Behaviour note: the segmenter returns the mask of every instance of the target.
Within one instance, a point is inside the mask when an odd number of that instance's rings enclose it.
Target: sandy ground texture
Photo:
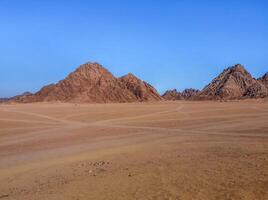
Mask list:
[[[210,200],[263,200],[268,199],[268,102],[252,100],[236,102],[169,102],[125,104],[72,104],[48,103],[0,105],[0,200],[67,200],[112,199],[116,200],[137,199],[145,199]]]

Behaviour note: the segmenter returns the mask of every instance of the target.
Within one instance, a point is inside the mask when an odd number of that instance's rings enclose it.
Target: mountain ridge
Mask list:
[[[72,72],[64,79],[54,84],[50,84],[45,86],[38,91],[34,94],[25,96],[19,96],[14,98],[10,101],[27,103],[30,102],[54,101],[67,102],[95,103],[120,103],[142,101],[147,101],[154,100],[154,98],[158,99],[158,95],[161,99],[161,97],[153,87],[151,90],[146,90],[142,87],[147,87],[149,84],[136,78],[137,81],[133,84],[142,83],[142,86],[132,86],[136,88],[136,93],[128,88],[127,80],[123,80],[114,76],[114,75],[101,65],[95,62],[88,62],[82,65],[81,65]],[[139,90],[144,96],[138,96]],[[153,95],[149,94],[144,94],[144,92],[151,93],[152,91]],[[152,98],[144,98],[148,96]]]
[[[261,77],[256,79],[247,71],[243,65],[237,64],[226,68],[200,91],[192,88],[186,89],[180,92],[175,89],[171,90],[168,90],[161,96],[153,86],[137,77],[132,72],[117,78],[113,74],[100,64],[95,62],[88,62],[81,65],[63,79],[55,83],[50,84],[43,87],[37,92],[32,94],[28,92],[9,98],[2,98],[0,102],[15,102],[24,103],[49,101],[88,103],[115,103],[138,102],[169,100],[231,100],[253,98],[263,98],[268,97],[268,72]]]
[[[256,79],[246,70],[244,66],[240,64],[236,64],[236,65],[225,68],[222,72],[200,91],[193,93],[188,100],[233,100],[237,99],[258,98],[263,98],[268,96],[268,72],[260,78]],[[175,90],[167,90],[162,97],[167,100],[175,100],[188,99],[182,97],[180,93]]]

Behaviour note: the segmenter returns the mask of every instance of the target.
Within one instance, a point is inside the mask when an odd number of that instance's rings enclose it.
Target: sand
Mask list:
[[[150,103],[120,104],[74,104],[52,103],[17,104],[0,104],[0,200],[51,200],[65,200],[112,199],[116,200],[135,199],[220,200],[232,199],[255,200],[263,200],[268,198],[268,102],[253,100],[248,101],[220,102],[187,102],[183,101]]]

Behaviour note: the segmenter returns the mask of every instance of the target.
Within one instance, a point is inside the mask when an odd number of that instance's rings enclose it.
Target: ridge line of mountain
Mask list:
[[[261,98],[268,97],[268,72],[258,79],[253,78],[249,72],[240,64],[228,67],[200,91],[192,88],[179,92],[176,89],[168,90],[161,96],[153,86],[137,77],[131,73],[118,78],[101,65],[95,62],[88,62],[81,65],[72,72],[64,79],[54,84],[50,84],[43,87],[37,92],[33,94],[28,92],[16,96],[11,98],[0,98],[0,102],[13,102],[24,103],[50,101],[52,101],[86,103],[113,103],[136,102],[156,101],[167,100],[228,100],[254,98]]]
[[[252,77],[250,73],[246,70],[244,66],[240,64],[236,64],[236,65],[229,67],[225,69],[207,85],[200,91],[192,89],[187,89],[182,92],[178,92],[175,90],[169,90],[164,93],[162,97],[167,100],[228,100],[232,100],[254,98],[264,98],[268,96],[268,72],[260,78],[256,79]]]

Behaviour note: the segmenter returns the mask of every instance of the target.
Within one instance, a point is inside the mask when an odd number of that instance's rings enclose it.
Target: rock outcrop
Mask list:
[[[175,89],[171,90],[167,90],[162,96],[165,100],[183,100],[183,97],[182,97],[180,92],[179,92]]]
[[[0,98],[0,103],[4,103],[9,101],[11,99],[7,98]]]
[[[259,81],[267,87],[268,87],[268,72],[265,74],[260,78],[257,80]]]
[[[263,98],[268,96],[268,72],[263,76],[257,80],[251,76],[251,75],[242,65],[238,64],[227,68],[209,84],[201,91],[193,89],[187,89],[182,92],[178,92],[176,89],[172,90],[169,90],[164,93],[162,97],[167,100],[231,100],[251,98]]]
[[[188,88],[190,89],[186,89],[181,92],[179,92],[175,89],[166,91],[162,96],[164,99],[169,100],[192,100],[198,95],[200,91],[192,88]]]
[[[200,92],[199,90],[191,88],[183,90],[182,94],[181,92],[182,97],[186,100],[193,100]]]
[[[98,63],[87,63],[82,65],[64,79],[55,84],[51,84],[44,87],[41,90],[34,94],[26,93],[7,99],[0,99],[0,102],[30,102],[55,101],[66,102],[89,103],[112,103],[131,102],[158,101],[163,99],[170,100],[232,100],[250,98],[261,98],[268,97],[268,73],[258,79],[253,78],[251,75],[242,65],[238,64],[227,68],[201,91],[193,89],[186,89],[180,93],[176,89],[166,91],[161,97],[154,87],[130,73],[117,79],[106,69]]]
[[[119,79],[115,77],[106,69],[97,63],[87,63],[82,65],[64,79],[55,84],[51,84],[44,87],[41,90],[34,94],[13,98],[12,101],[21,102],[30,102],[53,101],[67,102],[90,103],[119,103],[124,102],[147,101],[158,98],[157,95],[158,94],[154,88],[148,84],[136,78],[135,80],[128,76],[120,78]]]
[[[129,90],[135,95],[139,102],[140,101],[157,101],[162,100],[162,98],[153,86],[152,86],[146,82],[141,80],[132,74],[130,73],[126,75],[119,78],[119,79],[127,88]]]
[[[260,98],[264,97],[268,95],[268,90],[262,82],[257,80],[253,78],[249,72],[247,72],[243,66],[238,64],[227,68],[199,93],[195,99],[209,99],[214,100],[221,99],[230,100],[234,99],[253,98]]]

